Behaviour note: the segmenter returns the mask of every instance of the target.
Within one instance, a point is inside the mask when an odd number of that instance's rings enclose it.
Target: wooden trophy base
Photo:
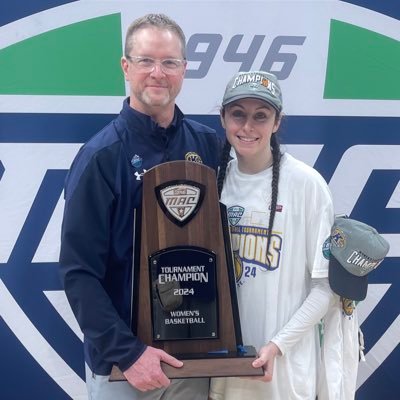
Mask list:
[[[252,362],[257,358],[257,354],[253,346],[244,346],[244,352],[225,352],[190,354],[175,354],[173,355],[184,363],[183,367],[176,368],[162,362],[161,365],[163,371],[169,379],[182,378],[222,377],[233,376],[261,376],[265,373],[262,368],[256,368],[252,367]],[[114,366],[111,372],[109,381],[126,381],[125,377],[118,367]]]

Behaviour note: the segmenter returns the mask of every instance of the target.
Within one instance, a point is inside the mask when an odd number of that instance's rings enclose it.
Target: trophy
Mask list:
[[[251,364],[258,357],[253,346],[243,346],[238,309],[234,271],[226,209],[218,200],[215,173],[213,169],[198,163],[186,161],[174,161],[158,165],[146,172],[143,177],[143,203],[141,219],[140,258],[136,248],[134,254],[133,302],[132,307],[132,329],[135,335],[148,345],[161,349],[183,361],[183,367],[176,368],[162,362],[161,366],[165,374],[170,378],[238,376],[263,376],[262,368],[253,368]],[[126,380],[121,371],[114,365],[110,380]]]

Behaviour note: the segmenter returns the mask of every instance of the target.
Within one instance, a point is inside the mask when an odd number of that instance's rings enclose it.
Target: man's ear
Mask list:
[[[121,57],[121,67],[123,71],[125,79],[128,80],[128,74],[129,64],[126,58],[125,57]]]

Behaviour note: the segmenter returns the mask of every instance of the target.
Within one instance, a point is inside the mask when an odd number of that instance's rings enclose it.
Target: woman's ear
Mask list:
[[[277,118],[274,124],[273,130],[273,133],[276,133],[279,129],[283,115],[282,111]]]
[[[221,124],[224,129],[226,128],[225,125],[224,119],[225,113],[225,111],[222,107],[220,111],[220,116]]]

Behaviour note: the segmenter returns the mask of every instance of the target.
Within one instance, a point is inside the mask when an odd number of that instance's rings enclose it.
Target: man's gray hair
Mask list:
[[[167,16],[163,14],[155,14],[151,13],[141,17],[133,21],[130,25],[127,31],[126,35],[124,52],[125,56],[129,55],[133,47],[132,40],[134,33],[140,29],[148,27],[155,27],[159,29],[169,30],[177,35],[180,40],[181,44],[182,52],[182,56],[185,60],[186,56],[186,41],[184,33],[179,25],[173,20]]]

